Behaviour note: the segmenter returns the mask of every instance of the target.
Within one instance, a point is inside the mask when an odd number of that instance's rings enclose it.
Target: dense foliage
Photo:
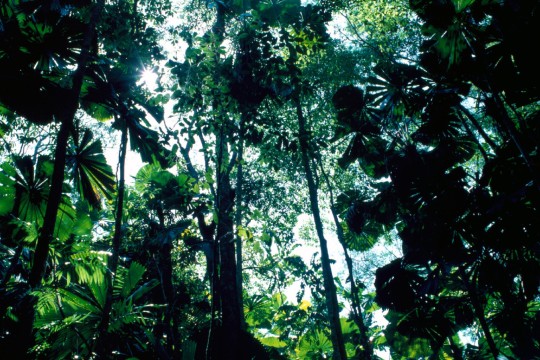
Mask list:
[[[531,37],[540,32],[540,15],[537,2],[513,0],[308,1],[292,0],[84,0],[5,0],[0,5],[0,354],[19,359],[378,359],[527,359],[540,358],[540,247],[539,208],[540,71],[531,53]]]

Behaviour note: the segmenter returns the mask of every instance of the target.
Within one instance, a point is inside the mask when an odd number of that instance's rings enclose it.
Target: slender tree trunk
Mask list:
[[[217,225],[214,251],[214,272],[213,311],[218,310],[221,315],[221,331],[217,338],[213,332],[217,325],[214,320],[209,332],[207,354],[211,356],[217,349],[221,352],[215,356],[225,359],[237,359],[239,355],[240,315],[240,310],[238,298],[236,272],[236,260],[234,232],[234,192],[231,186],[231,181],[228,167],[229,155],[228,143],[229,139],[225,116],[221,114],[219,94],[213,100],[213,107],[216,112],[217,130],[216,135],[216,199]],[[215,21],[211,30],[214,37],[216,49],[220,46],[224,38],[226,6],[222,1],[215,1],[217,12]],[[217,84],[221,75],[216,67],[214,79]],[[215,60],[217,65],[220,61],[219,54],[216,50]],[[216,349],[216,340],[221,344]]]
[[[163,330],[167,336],[166,348],[169,355],[173,355],[177,350],[176,342],[177,338],[176,334],[172,326],[172,321],[174,310],[174,288],[172,280],[173,271],[171,251],[172,253],[172,244],[167,242],[166,244],[162,244],[159,255],[160,273],[160,280],[165,302],[167,305],[163,323]]]
[[[238,301],[240,321],[240,326],[242,330],[246,330],[246,325],[243,307],[243,287],[242,266],[243,262],[242,257],[242,239],[238,233],[238,229],[242,222],[242,217],[243,183],[244,179],[243,174],[243,160],[244,138],[245,125],[248,115],[245,109],[241,115],[239,134],[238,156],[237,161],[238,162],[236,178],[236,203],[235,226],[237,235],[236,240],[236,281]]]
[[[44,275],[47,261],[50,244],[53,238],[57,214],[61,200],[65,166],[67,146],[69,135],[72,130],[76,111],[77,111],[81,89],[88,62],[91,56],[92,43],[96,35],[96,26],[102,10],[104,6],[105,0],[98,0],[93,7],[89,23],[86,29],[77,68],[73,76],[70,96],[66,101],[66,110],[61,119],[61,126],[57,138],[55,153],[55,158],[50,191],[42,228],[40,230],[34,255],[33,263],[29,279],[29,283],[32,288],[39,286]]]
[[[479,133],[486,142],[488,144],[489,144],[492,149],[492,150],[496,151],[498,148],[497,146],[489,136],[484,130],[470,111],[462,105],[459,105],[459,110],[468,118]]]
[[[104,8],[105,0],[98,0],[92,7],[89,23],[85,31],[77,68],[72,77],[72,87],[66,102],[65,110],[59,119],[60,129],[57,136],[54,164],[48,200],[43,222],[38,237],[28,283],[32,289],[40,286],[45,273],[50,245],[53,239],[58,210],[61,202],[68,142],[70,133],[73,129],[75,115],[79,105],[79,99],[84,77],[87,69],[87,65],[90,60],[93,41],[96,36],[96,25]],[[32,340],[32,323],[35,315],[31,306],[31,313],[23,320],[28,330],[27,338]],[[24,303],[33,304],[36,299],[32,296],[25,298]]]
[[[176,343],[177,335],[172,326],[172,322],[174,310],[174,287],[172,279],[173,277],[172,254],[172,243],[168,241],[162,241],[159,245],[159,251],[157,255],[157,271],[158,271],[162,297],[161,302],[167,305],[163,316],[163,320],[158,323],[156,334],[156,344],[157,348],[162,350],[160,355],[160,359],[170,359],[178,349]],[[164,212],[160,201],[157,211],[159,222],[159,227],[158,236],[164,236],[165,226],[165,221]],[[165,332],[167,341],[165,348],[160,344]]]
[[[112,241],[112,254],[109,259],[108,268],[108,273],[106,277],[107,290],[106,291],[106,298],[102,313],[102,317],[97,330],[98,338],[96,342],[96,353],[98,358],[105,359],[111,355],[107,352],[109,347],[107,343],[107,332],[110,321],[110,314],[112,309],[113,299],[113,290],[114,280],[118,267],[122,234],[122,223],[125,188],[125,164],[127,148],[127,135],[128,133],[126,119],[123,119],[124,123],[122,128],[120,149],[119,158],[119,173],[118,194],[116,202],[115,224],[114,233]]]
[[[360,299],[358,296],[358,289],[354,275],[352,260],[348,252],[344,239],[343,231],[332,202],[331,207],[332,214],[337,230],[337,235],[343,249],[349,276],[351,296],[351,300],[353,312],[354,320],[360,331],[360,344],[362,347],[362,359],[373,359],[373,348],[369,339],[368,331],[369,331],[368,327],[364,323]]]
[[[523,146],[523,142],[522,142],[514,123],[510,118],[502,101],[497,92],[492,92],[491,98],[487,98],[485,102],[489,109],[492,106],[493,110],[492,116],[499,122],[506,131],[522,156],[527,167],[528,167],[532,174],[536,176],[536,173],[528,152],[526,150]]]
[[[172,252],[173,247],[171,242],[167,241],[160,244],[157,263],[159,276],[159,281],[163,298],[163,302],[167,305],[161,327],[161,333],[157,336],[156,340],[161,341],[163,333],[167,334],[167,341],[166,345],[167,353],[161,357],[168,360],[171,356],[178,356],[178,348],[176,345],[177,334],[172,325],[172,322],[174,310],[174,292],[173,275]],[[165,229],[165,218],[161,204],[157,210],[159,221],[159,228],[161,235]]]
[[[476,316],[479,321],[485,337],[491,351],[494,359],[498,359],[499,351],[496,345],[488,325],[481,305],[478,300],[478,298],[474,291],[475,290],[470,290],[470,296]]]
[[[471,130],[465,120],[461,114],[458,115],[459,119],[460,117],[461,122],[467,133],[477,146],[477,147],[485,161],[487,163],[489,160],[487,153],[483,148],[479,141],[475,135]]]
[[[473,283],[469,279],[465,271],[461,268],[461,275],[468,291],[475,315],[480,323],[482,329],[487,342],[494,359],[498,359],[499,351],[496,345],[492,335],[484,313],[484,310],[479,300],[477,292]]]
[[[335,359],[343,360],[347,359],[343,337],[340,323],[339,312],[336,290],[333,278],[327,246],[327,242],[324,236],[322,220],[321,220],[318,202],[317,188],[314,180],[314,176],[310,165],[309,152],[308,132],[298,93],[293,100],[296,108],[299,125],[299,140],[303,165],[307,178],[311,208],[320,245],[321,253],[321,259],[325,290],[326,301],[328,310],[331,332],[331,338],[334,350],[333,357]]]
[[[216,233],[216,241],[219,251],[219,292],[218,296],[221,309],[223,342],[224,345],[222,350],[224,359],[233,359],[238,358],[239,350],[239,335],[241,326],[240,317],[240,311],[237,288],[234,233],[233,209],[234,203],[234,197],[231,185],[229,172],[226,165],[228,162],[227,137],[222,130],[217,143],[218,147],[217,152],[218,156],[217,167],[217,203],[218,221]]]
[[[455,360],[463,360],[463,352],[459,345],[455,343],[451,336],[448,336],[448,339],[450,346],[451,351],[453,356]]]
[[[29,283],[32,288],[36,287],[40,285],[45,273],[50,244],[53,238],[57,215],[61,200],[64,177],[64,172],[69,135],[73,125],[73,119],[75,111],[73,111],[73,117],[67,117],[63,119],[58,135],[55,152],[55,158],[50,190],[42,228],[40,230],[33,259],[33,265],[30,274]]]
[[[362,347],[362,359],[372,359],[374,354],[368,333],[369,329],[365,324],[363,319],[361,303],[358,294],[352,261],[348,251],[343,230],[334,205],[334,192],[327,174],[324,170],[322,162],[319,157],[319,165],[330,196],[330,203],[332,216],[336,227],[336,233],[339,241],[342,246],[346,262],[350,284],[352,312],[354,317],[354,321],[360,330],[360,344]]]

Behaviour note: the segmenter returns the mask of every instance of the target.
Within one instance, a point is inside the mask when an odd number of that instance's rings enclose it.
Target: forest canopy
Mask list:
[[[540,67],[531,51],[533,38],[540,33],[540,11],[538,1],[521,0],[5,0],[0,3],[0,355],[20,359],[540,359],[540,184]]]

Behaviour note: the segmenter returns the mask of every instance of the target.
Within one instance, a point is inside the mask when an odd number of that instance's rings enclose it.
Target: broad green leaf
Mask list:
[[[359,331],[358,327],[353,321],[346,318],[340,318],[340,321],[342,332],[345,335],[357,333],[359,333]]]
[[[211,171],[207,171],[206,173],[205,171],[205,178],[207,183],[209,184],[213,184],[214,181],[212,172]]]
[[[300,0],[291,0],[271,1],[267,0],[265,1],[261,1],[254,5],[256,6],[253,12],[254,16],[259,17],[263,21],[267,23],[271,26],[277,26],[281,20],[286,24],[290,23],[290,19],[294,19],[296,14],[299,13],[301,4]]]
[[[285,302],[287,298],[283,293],[279,292],[280,293],[276,293],[272,296],[272,300],[276,307],[277,308],[283,305]]]
[[[72,175],[74,179],[75,187],[84,199],[88,201],[92,207],[101,208],[101,199],[104,197],[110,200],[115,192],[116,182],[115,177],[103,154],[102,146],[100,140],[93,141],[93,135],[91,131],[86,128],[79,142],[69,149],[67,160],[67,166],[71,168]]]
[[[424,358],[429,357],[433,353],[431,345],[428,339],[420,338],[410,338],[401,334],[395,331],[392,335],[387,334],[386,337],[387,341],[390,345],[393,353],[401,358],[414,359]]]
[[[24,157],[17,157],[14,162],[14,167],[9,170],[7,166],[2,169],[5,176],[10,176],[15,188],[15,202],[18,206],[11,211],[22,220],[35,224],[37,226],[41,226],[47,205],[50,182],[49,180],[52,167],[52,163],[46,157],[39,157],[35,165],[31,157],[26,156]],[[62,203],[66,205],[70,202],[63,196]],[[4,178],[3,183],[7,182],[8,178]]]
[[[237,231],[237,235],[244,240],[252,240],[253,238],[253,233],[248,229],[242,226],[238,226]]]
[[[174,175],[169,172],[165,170],[161,170],[159,171],[153,172],[151,178],[150,177],[151,182],[153,182],[159,187],[164,187],[174,180]]]
[[[161,95],[155,97],[147,100],[142,99],[142,96],[134,96],[134,100],[142,107],[158,122],[162,122],[164,119],[164,110],[162,104],[168,102],[168,97]]]
[[[454,5],[456,10],[456,13],[459,13],[477,1],[478,0],[453,0]]]
[[[71,201],[68,196],[62,196],[62,201],[61,201],[57,215],[57,220],[55,224],[55,234],[61,242],[67,240],[72,233],[72,231],[77,219],[77,213],[75,208],[71,205]]]
[[[377,224],[372,221],[370,221],[361,225],[361,229],[359,233],[350,230],[349,226],[347,224],[343,224],[343,230],[345,243],[349,249],[359,251],[367,251],[373,248],[373,247],[377,242],[380,235],[379,231],[380,231],[378,224]],[[350,219],[346,220],[352,222],[358,221],[355,217]]]
[[[81,284],[88,284],[92,283],[101,284],[104,282],[105,278],[106,265],[108,254],[104,252],[88,251],[81,251],[70,256],[70,261],[74,268],[75,272],[77,275],[77,282]]]
[[[75,235],[79,236],[88,235],[92,230],[94,225],[91,218],[90,213],[90,208],[86,207],[77,206],[77,213],[76,218],[71,231]]]
[[[295,349],[297,356],[301,359],[309,359],[320,358],[321,355],[326,354],[330,354],[333,348],[330,339],[323,332],[319,330],[309,332],[301,338],[297,348]]]
[[[107,290],[106,286],[107,282],[103,281],[99,282],[92,282],[88,284],[90,290],[95,300],[96,300],[102,310],[105,305],[107,294]]]
[[[121,293],[121,296],[125,298],[134,290],[137,284],[142,278],[143,275],[146,270],[144,266],[136,262],[132,262],[125,276],[123,281],[123,285]]]
[[[264,345],[271,347],[278,348],[282,348],[286,346],[287,346],[287,344],[279,339],[280,338],[275,336],[271,336],[269,337],[259,338],[258,340]]]
[[[140,168],[135,177],[135,189],[139,192],[145,192],[150,184],[152,180],[155,173],[161,171],[161,168],[156,164],[147,164]]]
[[[0,216],[6,215],[12,211],[14,205],[15,199],[15,188],[14,186],[15,182],[13,178],[15,171],[12,166],[8,163],[3,163],[0,167]]]
[[[189,340],[183,340],[182,343],[181,347],[182,351],[182,360],[194,360],[196,355],[196,353],[197,343],[193,341]]]
[[[162,168],[168,168],[170,164],[169,152],[160,141],[159,133],[156,131],[151,129],[146,126],[148,123],[145,118],[145,113],[141,110],[133,108],[119,121],[126,122],[129,134],[129,139],[132,149],[140,154],[142,161],[148,163],[159,163]]]
[[[90,293],[94,296],[90,297],[81,289],[76,291],[72,291],[61,289],[60,294],[63,303],[70,307],[72,312],[83,312],[99,314],[104,303],[104,297],[105,291],[102,285],[94,284],[89,284]]]

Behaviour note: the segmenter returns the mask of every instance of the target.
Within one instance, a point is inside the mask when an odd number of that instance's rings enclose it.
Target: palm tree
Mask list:
[[[42,287],[34,293],[39,299],[36,304],[36,318],[33,325],[37,332],[34,353],[39,357],[64,359],[76,356],[89,359],[95,352],[101,321],[105,317],[107,292],[106,269],[104,265],[107,259],[103,254],[91,252],[71,255],[71,266],[77,275],[75,281],[60,287],[56,285]],[[145,297],[158,283],[156,278],[144,283],[143,278],[146,269],[141,265],[133,261],[128,268],[120,267],[116,275],[110,318],[107,346],[114,345],[114,350],[127,356],[143,356],[151,350],[152,341],[146,334],[145,327],[154,322],[156,307],[146,302]]]
[[[419,65],[385,62],[376,66],[368,80],[365,98],[362,91],[343,88],[336,93],[338,120],[346,130],[339,135],[353,134],[354,138],[343,158],[344,166],[358,159],[361,166],[373,179],[387,177],[391,180],[373,199],[357,199],[348,211],[348,223],[354,231],[361,232],[373,223],[396,227],[403,246],[403,257],[379,269],[376,277],[377,303],[388,310],[391,324],[386,330],[386,335],[395,354],[406,356],[443,352],[462,359],[466,354],[455,335],[462,329],[477,327],[483,335],[478,349],[468,348],[469,353],[523,357],[537,356],[538,350],[534,343],[521,335],[535,328],[531,307],[534,303],[530,275],[537,272],[538,255],[528,251],[538,230],[531,220],[537,212],[536,153],[532,152],[536,142],[529,135],[535,132],[529,110],[539,93],[526,79],[519,90],[506,80],[520,72],[535,76],[527,61],[504,62],[507,57],[520,58],[523,44],[507,26],[515,21],[528,23],[538,16],[527,6],[511,9],[508,4],[448,1],[419,1],[412,3],[413,8],[425,22],[424,29],[433,36],[424,42]],[[371,122],[377,131],[364,131],[361,125],[367,122],[362,116],[371,106],[381,112],[383,121]],[[473,110],[465,102],[471,95],[479,95],[482,112]],[[345,91],[357,92],[360,102],[339,101]],[[524,40],[529,25],[514,28]],[[519,320],[519,326],[511,326],[507,321],[510,313]],[[501,171],[512,171],[514,177],[508,182]],[[526,280],[518,287],[515,282],[517,278]]]

